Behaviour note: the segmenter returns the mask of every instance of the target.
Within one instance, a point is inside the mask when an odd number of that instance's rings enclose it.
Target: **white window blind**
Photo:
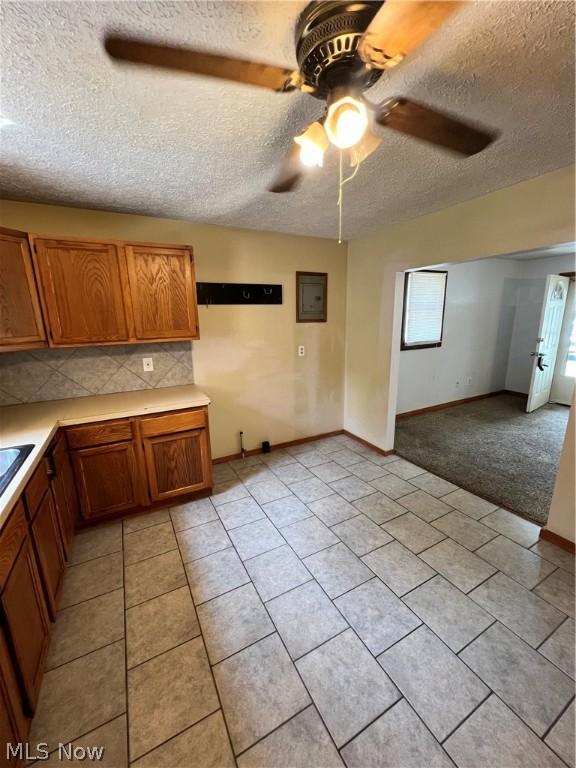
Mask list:
[[[441,344],[447,272],[422,271],[408,273],[406,279],[403,328],[403,347],[434,345]]]

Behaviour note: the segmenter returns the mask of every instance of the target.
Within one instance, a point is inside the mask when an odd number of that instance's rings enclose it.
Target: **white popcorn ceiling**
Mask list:
[[[325,168],[314,172],[292,194],[276,195],[265,191],[293,137],[322,110],[320,102],[301,93],[277,94],[246,86],[140,68],[120,68],[109,61],[100,44],[105,28],[295,67],[293,28],[304,2],[1,2],[1,115],[14,123],[1,128],[0,197],[183,219],[206,223],[333,237],[337,234],[337,154],[331,155]],[[574,161],[574,5],[571,1],[483,0],[469,3],[400,68],[385,74],[368,95],[374,103],[394,95],[405,95],[503,131],[498,142],[479,156],[464,161],[388,130],[380,131],[384,142],[345,189],[344,234],[348,239],[400,220],[416,217],[567,165]]]

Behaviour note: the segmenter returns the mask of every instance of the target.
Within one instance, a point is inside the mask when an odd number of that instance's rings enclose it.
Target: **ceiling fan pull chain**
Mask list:
[[[343,192],[343,151],[341,148],[339,151],[339,182],[338,205],[339,214],[338,229],[338,243],[341,244],[342,240],[342,214]]]

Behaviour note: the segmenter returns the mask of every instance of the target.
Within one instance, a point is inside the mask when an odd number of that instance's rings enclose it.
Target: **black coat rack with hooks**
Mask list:
[[[197,301],[199,306],[222,305],[252,305],[256,304],[269,305],[278,305],[283,303],[283,294],[282,285],[270,284],[260,284],[197,282]]]

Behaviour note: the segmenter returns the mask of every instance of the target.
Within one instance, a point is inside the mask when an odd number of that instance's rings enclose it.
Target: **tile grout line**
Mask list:
[[[397,691],[399,694],[399,698],[397,699],[387,707],[369,722],[360,730],[338,748],[339,753],[344,749],[352,742],[368,729],[395,706],[403,700],[407,700],[399,689],[395,686]]]
[[[67,610],[70,608],[74,608],[85,603],[97,598],[112,594],[120,589],[123,589],[123,587],[116,587],[116,588],[101,593],[96,595],[91,596],[82,600],[78,602],[63,606],[58,609],[58,615],[62,611]]]
[[[128,765],[131,761],[130,727],[129,704],[128,658],[128,644],[127,621],[126,594],[125,576],[124,555],[124,525],[122,521],[121,525],[122,545],[122,557],[123,561],[122,574],[123,596],[124,606],[123,616],[124,624],[124,662],[125,666],[124,671],[125,699],[126,727],[126,753]]]
[[[183,560],[179,542],[176,536],[178,550],[182,567],[183,567],[186,576],[186,580],[194,612],[197,620],[198,626],[200,632],[199,637],[201,637],[212,682],[222,716],[227,735],[229,747],[234,760],[235,765],[237,765],[233,744],[228,724],[218,688],[211,664],[200,620],[197,613],[191,588],[187,576],[186,565]],[[175,534],[173,522],[171,517],[171,524],[175,536]],[[196,723],[191,724],[195,725]]]
[[[67,606],[59,607],[57,613],[58,618],[62,612],[63,613],[75,608],[83,604],[112,594],[118,591],[123,590],[123,586],[114,589],[92,597],[90,597],[85,600]]]
[[[221,711],[221,709],[216,709],[203,716],[203,717],[193,723],[188,725],[171,736],[140,755],[128,765],[132,766],[135,765],[138,761],[148,756],[157,749],[166,745],[167,744],[206,720]]]
[[[316,705],[314,699],[311,694],[302,677],[302,676],[290,654],[282,637],[280,632],[279,632],[275,622],[268,609],[266,603],[262,599],[251,579],[251,582],[259,597],[272,625],[275,629],[275,633],[278,637],[281,644],[295,672],[298,676],[302,685],[304,690],[305,690],[310,702],[314,707],[328,734],[334,744],[336,751],[338,751],[338,748],[327,725],[324,720],[320,711]],[[290,718],[279,725],[283,725],[287,722],[293,718]],[[311,576],[311,580],[315,580],[312,574]],[[269,735],[269,733],[262,737],[264,738]],[[299,558],[297,559],[301,562]],[[240,653],[242,649],[239,651]]]
[[[49,668],[45,667],[45,672],[46,674],[54,671],[60,669],[70,663],[77,661],[118,643],[125,640],[125,635],[123,634],[122,636],[103,644],[77,656],[70,658],[63,662]]]
[[[457,732],[464,723],[490,698],[490,696],[495,694],[490,687],[486,685],[488,692],[480,702],[460,721],[458,723],[439,743],[443,746],[453,734]]]
[[[128,612],[135,608],[145,604],[160,597],[164,597],[164,596],[183,588],[183,587],[187,586],[187,583],[184,583],[179,586],[174,588],[147,598],[139,602],[132,605],[126,607],[126,612]]]
[[[535,650],[540,651],[541,647],[565,624],[569,621],[571,617],[567,615],[565,615],[564,619],[535,647]]]
[[[72,743],[84,738],[95,731],[107,726],[108,725],[121,718],[125,718],[127,722],[126,712],[122,712],[106,720],[100,724],[81,734],[75,737],[68,739],[68,742]],[[24,764],[27,768],[31,768],[40,762],[43,762],[45,758],[39,758],[31,762],[25,762]],[[54,755],[59,748],[58,745],[49,751],[49,755]]]
[[[264,735],[259,738],[243,750],[235,754],[236,760],[244,755],[270,736],[292,721],[301,714],[311,707],[320,715],[312,699],[303,708],[297,711],[286,720],[283,721]]]
[[[74,563],[67,563],[65,569],[65,573],[72,569],[79,567],[91,562],[95,562],[96,560],[100,560],[113,555],[123,554],[123,550],[122,545],[120,548],[110,552],[103,554],[97,556],[89,559]]]
[[[574,694],[567,703],[562,709],[558,715],[545,731],[541,737],[542,741],[545,741],[545,738],[549,735],[551,731],[562,717],[575,700]]]
[[[139,662],[127,668],[129,672],[140,667],[147,663],[183,646],[195,639],[197,639],[201,634],[200,630],[197,634],[173,645],[171,647],[154,654]],[[181,587],[186,589],[186,586]]]
[[[179,546],[176,546],[160,552],[157,552],[152,555],[130,562],[124,562],[125,567],[135,566],[159,556],[163,555],[176,550]]]

